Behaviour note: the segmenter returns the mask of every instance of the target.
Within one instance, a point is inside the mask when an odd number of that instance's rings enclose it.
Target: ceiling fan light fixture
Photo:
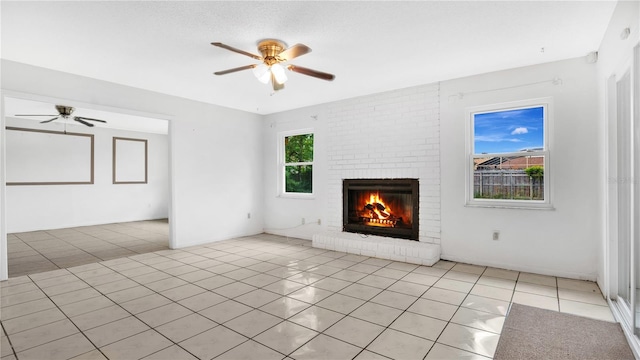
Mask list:
[[[284,84],[288,79],[285,72],[284,67],[278,63],[271,65],[271,72],[273,73],[274,77],[274,78],[278,84]]]
[[[215,75],[224,75],[250,69],[252,69],[254,74],[259,81],[265,84],[271,82],[274,92],[284,88],[284,84],[288,79],[286,73],[285,68],[293,72],[312,77],[328,81],[334,80],[335,76],[332,74],[290,64],[289,61],[312,51],[307,45],[298,43],[288,48],[284,42],[273,39],[267,39],[258,42],[258,49],[262,57],[224,44],[219,42],[212,42],[211,45],[244,55],[260,61],[262,63],[242,66],[221,71],[214,72]]]
[[[262,63],[253,68],[253,72],[257,79],[261,82],[265,84],[269,82],[271,75],[269,67],[266,64]]]

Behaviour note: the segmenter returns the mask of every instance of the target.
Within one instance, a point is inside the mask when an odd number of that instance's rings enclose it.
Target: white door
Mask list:
[[[611,76],[608,83],[609,152],[609,190],[608,197],[610,252],[611,259],[610,274],[611,285],[609,294],[625,328],[638,335],[640,324],[640,231],[638,217],[640,213],[640,143],[640,125],[638,113],[638,65],[640,48],[636,46],[632,57]]]

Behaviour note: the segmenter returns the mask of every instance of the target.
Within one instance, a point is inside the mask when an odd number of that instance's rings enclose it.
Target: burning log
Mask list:
[[[369,196],[369,200],[358,213],[361,222],[368,225],[372,226],[395,227],[399,221],[402,223],[402,219],[392,214],[391,209],[387,210],[387,207],[382,200],[378,198],[377,194]]]
[[[386,211],[386,207],[382,204],[377,202],[372,204],[371,203],[367,204],[363,207],[363,212],[368,213],[370,218],[375,219],[381,219],[379,218],[385,219],[389,218],[393,215]]]

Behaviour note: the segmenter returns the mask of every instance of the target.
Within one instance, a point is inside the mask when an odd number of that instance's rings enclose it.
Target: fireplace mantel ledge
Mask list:
[[[328,231],[314,234],[312,238],[312,247],[373,257],[422,265],[431,266],[437,262],[440,258],[440,245],[430,243],[393,238],[369,235],[365,236],[359,234],[334,231]]]

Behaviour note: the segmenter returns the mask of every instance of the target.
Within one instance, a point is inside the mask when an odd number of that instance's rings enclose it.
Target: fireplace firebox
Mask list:
[[[343,184],[343,231],[414,240],[418,240],[419,184],[417,179],[344,179]]]

